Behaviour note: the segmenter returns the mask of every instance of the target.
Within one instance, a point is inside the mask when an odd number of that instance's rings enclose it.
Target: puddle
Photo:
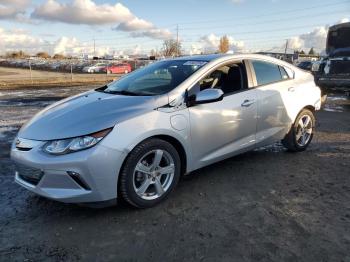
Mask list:
[[[323,107],[323,111],[334,112],[340,112],[338,113],[350,111],[350,98],[348,97],[344,94],[329,94],[327,98],[327,100],[325,106]]]

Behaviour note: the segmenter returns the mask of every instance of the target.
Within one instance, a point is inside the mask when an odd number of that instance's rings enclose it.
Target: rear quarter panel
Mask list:
[[[315,110],[319,110],[321,106],[321,91],[317,85],[315,84],[314,77],[311,73],[299,69],[295,69],[295,78],[293,83],[295,90],[295,95],[292,103],[288,106],[287,111],[289,116],[294,122],[299,113],[303,108],[307,107],[311,107],[315,109]]]

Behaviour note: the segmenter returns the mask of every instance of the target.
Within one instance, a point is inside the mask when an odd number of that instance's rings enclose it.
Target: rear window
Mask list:
[[[252,63],[255,73],[258,86],[259,85],[263,85],[276,82],[282,80],[282,76],[278,65],[271,63],[263,61],[259,61],[255,60]]]

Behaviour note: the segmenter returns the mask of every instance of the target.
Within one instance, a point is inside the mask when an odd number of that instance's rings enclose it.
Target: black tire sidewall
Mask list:
[[[146,208],[151,207],[157,204],[166,198],[173,190],[176,186],[180,177],[181,169],[181,161],[178,153],[176,149],[169,143],[163,140],[159,139],[148,139],[135,147],[131,152],[127,158],[123,166],[119,179],[120,181],[119,188],[121,195],[125,201],[134,206],[140,208]],[[148,152],[156,149],[160,149],[166,151],[170,154],[174,161],[175,168],[175,172],[174,177],[172,183],[167,191],[160,197],[156,199],[152,200],[147,200],[140,198],[137,194],[134,189],[133,182],[133,173],[136,165],[142,156],[143,156]]]

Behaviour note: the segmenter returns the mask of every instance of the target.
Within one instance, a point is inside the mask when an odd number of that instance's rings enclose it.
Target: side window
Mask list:
[[[280,66],[279,65],[280,72],[282,76],[282,79],[285,80],[290,78],[286,71],[284,67]]]
[[[271,83],[276,82],[282,80],[282,78],[280,70],[278,65],[271,63],[262,61],[258,61],[254,60],[252,63],[255,73],[258,85],[262,85]]]
[[[227,65],[218,68],[214,71],[210,73],[203,78],[194,86],[193,86],[189,92],[190,95],[195,94],[205,89],[212,88],[220,89],[225,93],[223,94],[228,94],[243,90],[248,88],[247,80],[247,76],[245,71],[245,67],[243,63],[236,63]]]

